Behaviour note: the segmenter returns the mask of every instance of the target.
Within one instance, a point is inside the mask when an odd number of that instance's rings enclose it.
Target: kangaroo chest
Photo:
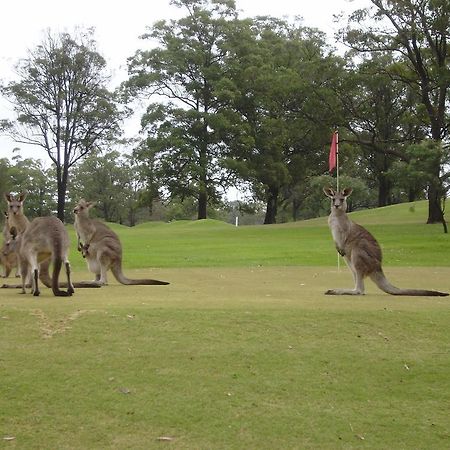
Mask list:
[[[350,221],[346,220],[342,220],[342,218],[332,214],[329,217],[328,222],[331,233],[336,246],[340,250],[344,250],[344,249],[351,225]]]

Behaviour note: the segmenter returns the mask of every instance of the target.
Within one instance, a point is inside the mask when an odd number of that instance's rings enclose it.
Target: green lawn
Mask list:
[[[194,221],[181,221],[170,223],[153,222],[142,224],[132,228],[116,225],[112,226],[123,241],[125,266],[130,268],[153,267],[187,267],[288,266],[295,265],[312,266],[328,266],[336,264],[336,253],[325,217],[308,221],[280,225],[246,226],[239,227],[214,220]],[[450,237],[443,233],[442,225],[426,225],[427,202],[415,202],[413,212],[410,203],[355,213],[351,215],[355,221],[364,225],[375,235],[383,249],[385,266],[450,266]],[[75,269],[85,268],[85,263],[76,251],[74,233],[71,229],[73,246],[71,261]]]
[[[171,281],[170,286],[123,286],[114,282],[100,289],[79,289],[71,299],[56,298],[44,287],[39,299],[10,290],[0,290],[0,449],[354,449],[446,449],[450,440],[450,301],[446,298],[394,297],[382,293],[368,280],[366,297],[333,297],[322,295],[327,288],[353,286],[347,267],[336,268],[336,258],[325,218],[298,224],[239,228],[213,221],[141,225],[135,228],[115,227],[124,244],[125,271],[130,277],[151,277]],[[423,225],[422,203],[416,205],[413,222],[402,205],[389,209],[356,213],[355,220],[366,224],[380,241],[386,256],[385,273],[397,286],[450,290],[448,238],[442,234],[442,227]],[[83,260],[73,251],[72,258],[75,280],[88,279]]]

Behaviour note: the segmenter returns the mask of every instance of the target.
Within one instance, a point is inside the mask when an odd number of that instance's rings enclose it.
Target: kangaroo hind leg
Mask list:
[[[73,285],[71,281],[71,269],[70,264],[68,260],[65,261],[65,266],[67,278],[67,283],[68,289],[67,293],[68,293],[70,297],[75,292],[74,289]]]
[[[345,258],[348,265],[352,273],[354,279],[355,285],[354,289],[331,289],[325,292],[326,295],[364,295],[365,291],[364,282],[364,278],[362,274],[355,267],[352,263],[352,261],[347,258]]]

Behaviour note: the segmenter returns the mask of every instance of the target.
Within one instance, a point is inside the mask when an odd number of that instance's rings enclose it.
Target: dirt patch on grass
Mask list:
[[[40,309],[34,309],[30,314],[38,319],[39,324],[39,328],[42,338],[47,339],[51,338],[56,335],[64,333],[72,328],[71,324],[81,316],[87,312],[86,310],[78,310],[74,312],[67,316],[56,319],[51,319]]]

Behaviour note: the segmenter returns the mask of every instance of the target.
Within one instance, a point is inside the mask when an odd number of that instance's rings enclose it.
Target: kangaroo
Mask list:
[[[10,228],[14,227],[17,233],[19,234],[23,233],[30,222],[23,212],[23,207],[24,201],[27,195],[27,192],[22,192],[16,197],[8,193],[5,194],[5,198],[7,202],[8,206],[8,212],[4,214],[7,215],[7,219],[8,227]]]
[[[122,267],[122,247],[118,235],[106,225],[98,220],[94,220],[89,217],[89,210],[95,204],[81,199],[74,209],[75,220],[74,224],[78,240],[78,250],[82,252],[83,257],[86,258],[89,270],[95,274],[95,281],[101,285],[107,285],[107,271],[110,269],[118,282],[125,285],[166,285],[170,283],[152,279],[129,279],[123,274]]]
[[[53,264],[52,285],[52,291],[55,296],[71,296],[74,292],[74,288],[71,282],[70,265],[68,258],[70,243],[68,234],[62,222],[57,217],[38,217],[31,221],[23,233],[19,235],[14,227],[11,228],[11,233],[16,244],[16,251],[19,257],[22,280],[22,293],[25,293],[26,282],[28,277],[31,276],[32,292],[34,296],[39,296],[40,292],[38,284],[39,272],[39,268],[40,264],[47,260],[51,259]],[[63,291],[59,289],[59,276],[63,262],[66,270],[68,291]]]
[[[355,289],[331,289],[324,293],[328,295],[364,295],[365,291],[364,284],[364,277],[369,276],[379,289],[391,295],[412,296],[448,296],[448,293],[430,290],[400,289],[392,285],[386,278],[381,267],[382,257],[381,249],[377,241],[371,233],[361,226],[351,221],[346,213],[347,207],[346,199],[352,192],[351,188],[344,189],[339,193],[330,188],[323,188],[325,195],[331,199],[331,213],[328,218],[328,222],[338,253],[343,256],[353,275],[355,283]]]
[[[0,264],[3,265],[4,270],[3,275],[4,278],[8,278],[13,268],[16,268],[16,277],[20,277],[17,260],[17,256],[9,247],[9,243],[12,237],[9,230],[8,219],[8,213],[4,212],[5,217],[5,221],[3,229],[3,236],[4,240],[3,245],[0,250]]]
[[[12,270],[12,269],[16,268],[16,277],[20,277],[19,273],[18,268],[17,256],[15,252],[11,250],[10,245],[10,240],[4,242],[4,243],[0,250],[0,262],[3,266],[4,269],[3,278],[8,278]]]

